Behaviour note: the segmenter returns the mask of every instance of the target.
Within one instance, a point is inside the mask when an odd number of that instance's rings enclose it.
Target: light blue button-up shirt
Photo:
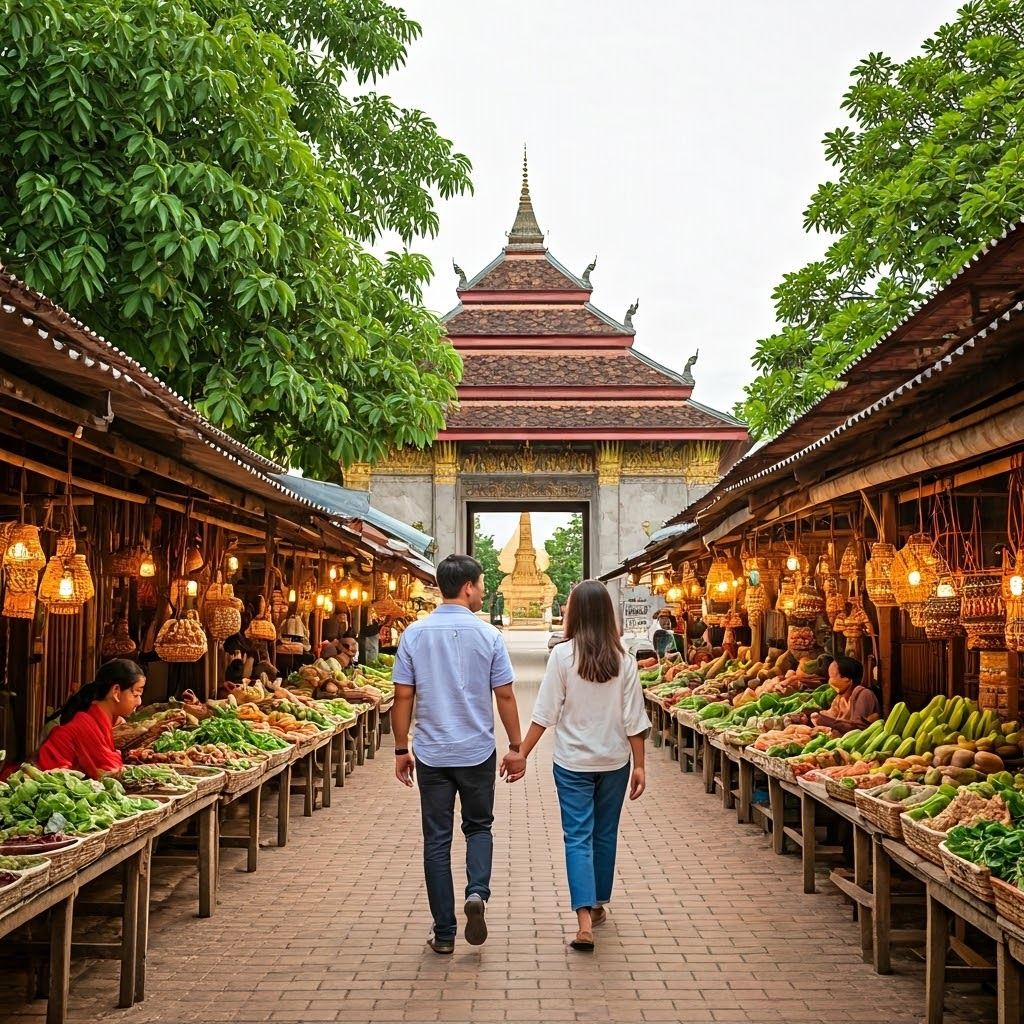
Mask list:
[[[470,767],[484,762],[496,748],[492,689],[514,682],[512,666],[500,631],[459,604],[443,604],[428,616],[410,624],[401,636],[393,671],[393,683],[416,687],[413,750],[416,759],[431,767]]]

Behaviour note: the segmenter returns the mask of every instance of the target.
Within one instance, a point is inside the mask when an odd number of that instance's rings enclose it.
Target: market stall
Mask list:
[[[927,1020],[941,1021],[944,986],[990,978],[998,982],[999,1020],[1020,1020],[1019,928],[1024,922],[1024,767],[1019,691],[1024,634],[1024,313],[1023,230],[1013,228],[849,368],[834,390],[778,437],[743,457],[717,486],[667,524],[677,529],[607,575],[630,574],[633,585],[649,587],[688,622],[686,652],[670,652],[642,672],[653,720],[682,768],[702,766],[705,784],[742,821],[768,830],[775,854],[800,853],[804,892],[815,892],[823,861],[831,864],[829,878],[855,905],[864,955],[880,972],[889,970],[891,947],[911,944],[928,960]],[[829,686],[844,660],[842,691],[864,695],[839,699]],[[854,706],[878,711],[861,718]]]

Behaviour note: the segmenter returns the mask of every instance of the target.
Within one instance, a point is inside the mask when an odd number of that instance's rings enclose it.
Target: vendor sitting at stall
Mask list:
[[[827,712],[818,712],[811,715],[812,724],[829,727],[840,734],[863,728],[880,717],[881,711],[878,699],[870,688],[862,684],[863,666],[856,660],[845,657],[836,657],[830,665],[828,672],[829,684],[838,692]]]
[[[245,662],[240,658],[234,658],[227,666],[224,673],[224,680],[218,689],[217,698],[224,699],[235,689],[243,684],[246,678],[245,671]]]
[[[114,743],[113,728],[121,719],[129,717],[140,705],[146,681],[143,669],[136,662],[126,659],[113,659],[100,667],[94,681],[80,688],[51,718],[59,717],[61,723],[48,734],[36,757],[36,765],[42,770],[73,769],[95,779],[105,772],[118,770],[123,767],[123,760]]]

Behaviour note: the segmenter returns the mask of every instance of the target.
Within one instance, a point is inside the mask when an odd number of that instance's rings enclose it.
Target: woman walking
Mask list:
[[[503,760],[501,773],[510,783],[524,777],[527,758],[548,728],[554,728],[553,770],[562,821],[571,905],[577,916],[577,934],[569,945],[584,952],[594,950],[593,927],[604,922],[612,890],[620,814],[627,786],[631,800],[640,797],[645,787],[644,742],[652,725],[645,710],[636,662],[622,647],[610,594],[602,583],[588,579],[573,589],[565,613],[565,641],[552,649],[534,708],[531,725],[518,753],[512,750]]]

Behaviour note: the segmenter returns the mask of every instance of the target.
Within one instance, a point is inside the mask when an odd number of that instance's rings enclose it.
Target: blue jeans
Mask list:
[[[424,839],[424,871],[429,905],[434,923],[434,937],[439,941],[454,941],[457,929],[451,859],[456,793],[461,802],[462,830],[466,839],[466,897],[477,893],[485,902],[489,899],[493,849],[492,829],[497,757],[495,752],[481,764],[469,767],[433,767],[417,761],[416,772],[420,794],[422,828]]]
[[[564,837],[566,862],[572,910],[601,905],[610,901],[613,885],[619,821],[624,798],[631,773],[628,761],[621,769],[604,772],[574,772],[555,765],[553,771],[559,803]]]

